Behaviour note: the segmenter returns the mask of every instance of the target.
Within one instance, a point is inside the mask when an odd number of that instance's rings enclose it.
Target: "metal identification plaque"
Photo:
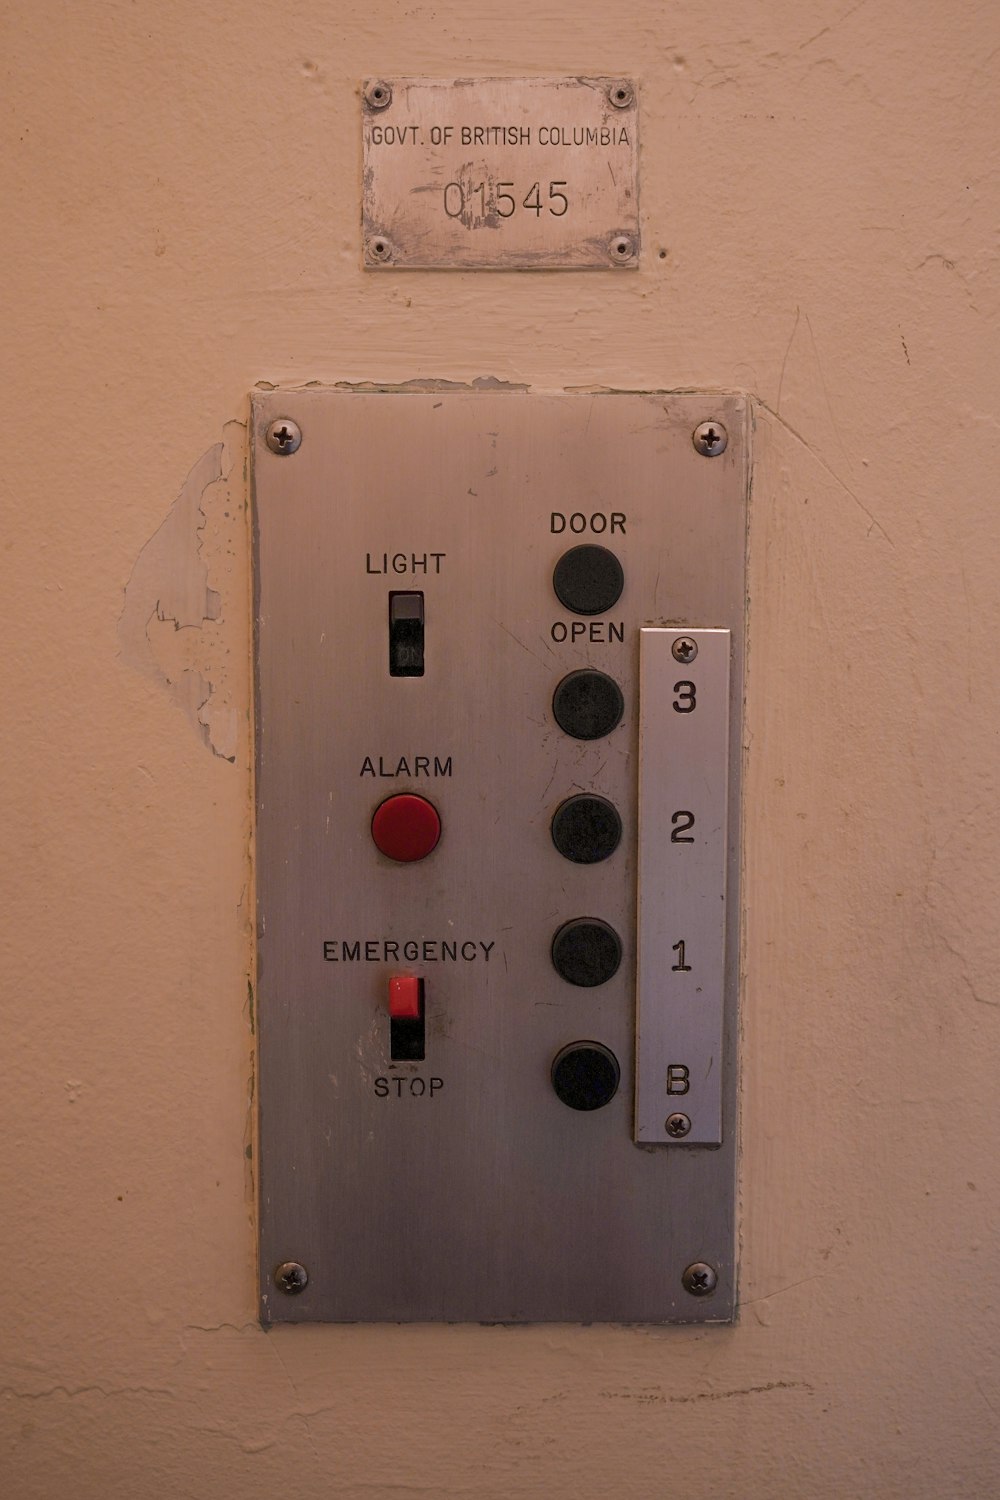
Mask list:
[[[636,88],[629,78],[372,79],[363,89],[363,209],[364,263],[367,268],[421,269],[636,268],[639,256]]]

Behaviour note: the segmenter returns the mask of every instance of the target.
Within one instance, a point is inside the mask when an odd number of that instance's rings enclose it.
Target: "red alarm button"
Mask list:
[[[437,810],[426,798],[410,794],[393,795],[381,803],[373,816],[371,828],[373,840],[383,854],[397,862],[409,862],[423,859],[433,851],[440,839],[441,823]]]

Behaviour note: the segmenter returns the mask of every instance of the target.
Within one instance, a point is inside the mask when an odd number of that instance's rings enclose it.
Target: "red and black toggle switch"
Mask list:
[[[411,976],[394,976],[389,981],[390,1043],[390,1058],[394,1061],[423,1061],[425,1056],[424,980]]]

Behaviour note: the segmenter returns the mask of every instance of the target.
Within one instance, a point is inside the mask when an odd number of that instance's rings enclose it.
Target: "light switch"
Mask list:
[[[419,591],[394,591],[389,593],[389,670],[392,677],[422,677],[424,673],[424,594]]]

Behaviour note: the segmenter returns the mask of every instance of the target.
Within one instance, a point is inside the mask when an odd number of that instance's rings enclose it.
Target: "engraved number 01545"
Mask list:
[[[521,189],[511,181],[497,183],[495,197],[486,183],[471,184],[452,181],[445,185],[443,192],[443,206],[448,218],[461,219],[467,210],[483,219],[491,212],[505,219],[513,216],[518,207],[518,198],[507,189],[514,189],[519,197]],[[563,217],[569,209],[569,198],[560,190],[569,186],[565,180],[549,181],[547,200],[542,199],[542,184],[536,181],[530,186],[520,204],[520,209],[534,212],[537,218],[546,210],[552,216]]]

